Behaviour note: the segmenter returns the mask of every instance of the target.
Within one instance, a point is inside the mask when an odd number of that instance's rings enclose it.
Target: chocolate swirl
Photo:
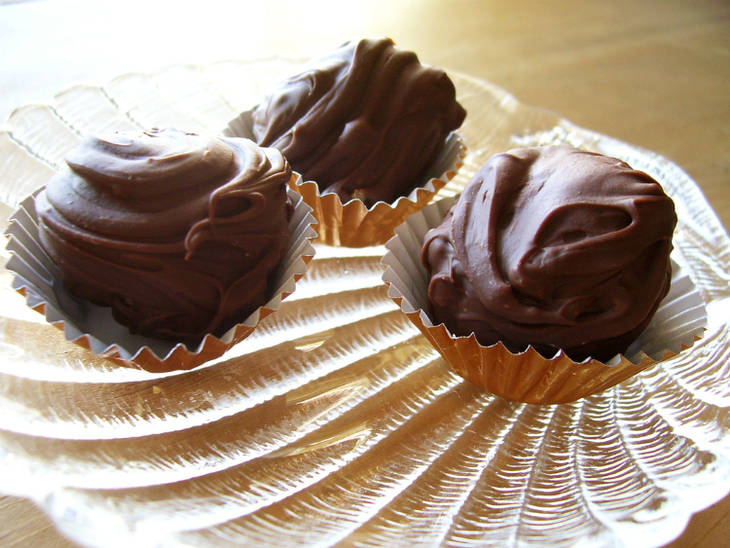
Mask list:
[[[269,275],[282,258],[289,240],[286,186],[291,176],[291,168],[278,150],[261,148],[246,139],[210,138],[170,129],[150,131],[138,136],[115,135],[111,140],[89,137],[66,158],[69,169],[55,176],[36,198],[41,243],[59,267],[64,282],[74,294],[98,304],[111,306],[115,319],[135,332],[156,337],[195,341],[207,333],[219,333],[244,318],[266,301]]]
[[[434,321],[444,323],[454,335],[468,335],[473,332],[484,346],[500,341],[513,351],[524,350],[529,343],[549,357],[561,348],[576,361],[590,356],[603,361],[626,349],[649,322],[662,298],[667,294],[671,277],[670,255],[672,234],[676,221],[673,203],[654,179],[618,160],[564,146],[524,148],[493,156],[478,172],[440,226],[427,233],[421,257],[431,276],[428,291]]]
[[[279,147],[295,169],[306,179],[315,181],[322,192],[336,192],[344,202],[354,197],[370,205],[380,200],[390,202],[406,194],[421,183],[429,166],[443,147],[448,134],[461,125],[466,113],[456,100],[454,85],[443,71],[422,66],[414,53],[397,49],[389,38],[346,43],[334,52],[312,63],[312,68],[288,79],[253,111],[253,132],[259,145]]]

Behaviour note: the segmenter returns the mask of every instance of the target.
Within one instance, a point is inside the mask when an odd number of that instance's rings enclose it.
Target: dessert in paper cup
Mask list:
[[[464,145],[456,132],[467,114],[457,101],[454,85],[445,72],[421,65],[415,53],[396,48],[390,39],[364,39],[345,44],[324,57],[310,62],[308,68],[284,81],[255,107],[230,122],[223,134],[250,138],[261,145],[279,148],[305,181],[294,187],[311,206],[318,221],[319,241],[331,245],[359,247],[384,243],[405,217],[421,208],[452,178],[463,162]]]
[[[66,159],[69,168],[53,176],[48,185],[23,201],[12,217],[6,233],[12,256],[6,267],[15,274],[14,288],[25,295],[28,306],[44,314],[49,322],[63,330],[67,339],[121,364],[156,372],[189,369],[223,354],[229,348],[249,335],[262,319],[279,308],[283,299],[291,293],[315,253],[311,242],[316,235],[311,208],[287,186],[298,177],[277,149],[263,148],[248,140],[203,136],[165,128],[135,135],[115,134],[107,138],[87,137]]]
[[[484,390],[515,401],[543,404],[565,403],[596,394],[688,348],[701,336],[707,319],[704,301],[681,265],[670,258],[672,233],[676,222],[673,204],[655,180],[621,161],[565,146],[516,149],[492,157],[475,175],[460,197],[434,202],[406,219],[386,245],[384,280],[393,299],[457,373]]]

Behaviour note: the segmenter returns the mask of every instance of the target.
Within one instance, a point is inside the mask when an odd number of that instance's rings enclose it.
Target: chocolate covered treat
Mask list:
[[[345,202],[353,198],[361,199],[368,207],[378,201],[391,202],[421,184],[428,168],[443,147],[448,134],[461,125],[466,113],[456,100],[454,85],[443,71],[421,65],[414,53],[397,49],[389,38],[346,43],[334,52],[312,63],[311,68],[287,80],[253,111],[253,132],[259,145],[279,148],[292,165],[307,180],[314,180],[322,193],[335,192]]]
[[[134,135],[115,134],[111,139],[88,138],[66,158],[70,169],[56,175],[36,198],[41,243],[59,268],[63,283],[76,295],[97,304],[111,306],[115,319],[136,333],[155,337],[193,341],[208,333],[219,334],[266,302],[270,275],[286,252],[289,236],[287,223],[290,207],[285,190],[293,172],[279,150],[260,147],[246,139],[205,137],[170,129]]]
[[[671,273],[669,256],[676,219],[673,203],[654,179],[619,160],[563,146],[523,148],[495,155],[478,171],[444,221],[425,236],[421,257],[430,275],[428,295],[433,323],[443,322],[452,334],[467,336],[473,332],[483,346],[501,341],[513,352],[522,351],[530,344],[548,358],[561,348],[575,361],[590,357],[605,361],[624,350],[643,331],[669,288]]]

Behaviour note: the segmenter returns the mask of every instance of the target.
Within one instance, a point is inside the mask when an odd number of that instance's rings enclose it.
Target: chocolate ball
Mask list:
[[[591,357],[604,361],[625,350],[645,328],[669,288],[671,276],[670,254],[676,218],[673,203],[654,179],[619,160],[565,146],[553,146],[542,148],[519,148],[492,157],[475,175],[441,225],[426,233],[421,256],[430,276],[428,291],[431,315],[436,324],[443,322],[452,333],[466,336],[474,332],[480,344],[489,345],[501,341],[512,351],[523,351],[529,344],[549,358],[562,348],[575,361]]]
[[[323,58],[311,62],[309,68],[285,81],[258,105],[252,114],[254,138],[261,145],[279,148],[297,172],[306,180],[314,180],[322,193],[335,192],[345,202],[353,198],[361,199],[369,206],[378,201],[392,202],[421,184],[430,165],[443,148],[448,134],[462,124],[466,113],[456,100],[454,85],[444,71],[421,65],[415,53],[398,49],[390,39],[350,41]]]
[[[89,136],[67,158],[68,169],[56,175],[36,198],[41,243],[60,269],[62,281],[72,293],[97,304],[110,306],[116,320],[142,335],[183,340],[196,340],[208,333],[218,334],[242,320],[267,300],[269,277],[285,253],[289,238],[287,218],[290,210],[286,190],[292,170],[278,150],[261,148],[250,140],[208,137],[170,129],[149,131],[138,135],[117,134],[107,140]]]

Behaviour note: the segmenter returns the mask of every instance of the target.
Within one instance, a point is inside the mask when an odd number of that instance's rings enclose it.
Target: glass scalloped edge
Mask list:
[[[707,312],[703,299],[684,269],[673,260],[671,288],[646,329],[624,354],[618,354],[606,363],[590,358],[577,363],[561,351],[546,359],[531,346],[519,353],[510,352],[501,342],[488,346],[481,345],[474,336],[455,336],[448,331],[444,324],[434,325],[425,311],[427,306],[427,272],[419,260],[423,238],[428,230],[438,225],[457,199],[453,197],[432,203],[409,217],[395,230],[395,234],[385,245],[387,251],[382,260],[386,268],[383,277],[390,297],[437,350],[455,372],[483,390],[510,400],[528,403],[549,404],[569,403],[603,391],[687,349],[700,339],[707,323]]]
[[[311,207],[296,193],[289,189],[288,196],[295,205],[289,224],[291,239],[286,254],[274,273],[274,287],[267,302],[219,337],[212,334],[206,334],[197,346],[191,349],[181,342],[167,341],[131,334],[127,328],[114,320],[109,307],[101,307],[74,297],[63,287],[55,264],[43,250],[38,239],[38,228],[34,202],[35,193],[23,200],[11,217],[6,234],[12,255],[6,268],[14,274],[13,288],[24,296],[28,306],[44,315],[47,321],[63,331],[66,339],[120,365],[136,367],[152,372],[164,372],[190,369],[222,355],[230,348],[250,335],[264,318],[279,309],[283,300],[295,290],[296,281],[303,276],[315,253],[312,242],[316,235]],[[293,174],[292,181],[300,178],[299,174]]]
[[[422,183],[405,196],[400,197],[391,203],[380,201],[368,208],[361,200],[352,199],[344,203],[336,193],[321,194],[317,182],[300,180],[292,186],[313,209],[318,225],[318,242],[331,246],[360,247],[384,244],[393,234],[395,227],[399,225],[409,216],[422,208],[452,179],[462,166],[466,155],[466,148],[458,132],[451,132],[447,137],[444,148],[429,167]],[[255,140],[253,136],[251,110],[243,112],[229,123],[222,135],[230,137],[243,137]]]

